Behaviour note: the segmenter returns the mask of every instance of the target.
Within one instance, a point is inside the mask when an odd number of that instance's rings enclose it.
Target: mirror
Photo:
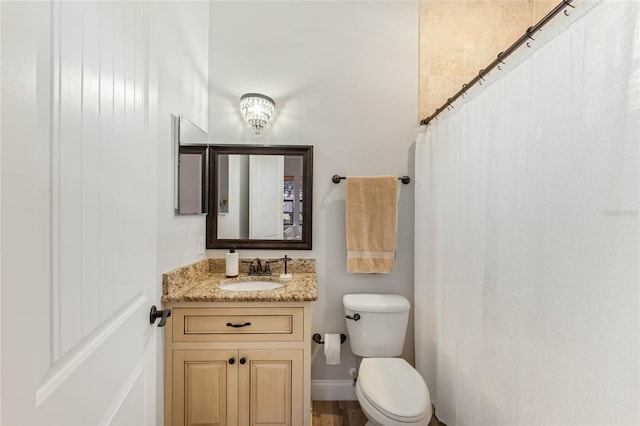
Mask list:
[[[313,146],[303,146],[209,145],[210,168],[209,212],[207,219],[207,248],[227,248],[233,246],[238,248],[283,249],[312,249],[312,206]]]
[[[183,116],[172,116],[172,124],[174,131],[174,153],[176,157],[174,175],[175,194],[174,203],[175,213],[179,215],[197,215],[206,214],[208,201],[207,170],[208,161],[207,133],[192,122]]]

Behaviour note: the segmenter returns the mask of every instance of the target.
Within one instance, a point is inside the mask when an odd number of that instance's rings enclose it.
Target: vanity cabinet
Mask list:
[[[188,302],[164,304],[173,311],[167,324],[165,339],[165,426],[218,425],[234,426],[273,425],[310,425],[310,302]]]

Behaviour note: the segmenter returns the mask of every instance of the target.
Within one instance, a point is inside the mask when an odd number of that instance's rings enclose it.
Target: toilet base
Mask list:
[[[388,418],[379,413],[378,410],[374,408],[362,393],[360,387],[356,383],[356,395],[359,402],[360,406],[368,421],[365,426],[428,426],[432,413],[431,406],[429,403],[429,409],[424,418],[415,422],[398,422]]]

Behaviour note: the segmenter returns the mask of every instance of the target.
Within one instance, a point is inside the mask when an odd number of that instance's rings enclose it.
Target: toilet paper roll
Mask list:
[[[324,335],[324,352],[326,359],[326,363],[329,365],[339,365],[340,361],[341,341],[340,334],[330,334],[328,333]]]

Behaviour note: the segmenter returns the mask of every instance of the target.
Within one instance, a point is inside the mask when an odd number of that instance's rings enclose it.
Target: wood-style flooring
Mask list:
[[[364,426],[368,420],[362,412],[358,401],[312,401],[312,426]],[[434,414],[428,426],[447,426],[443,423],[439,422]]]

